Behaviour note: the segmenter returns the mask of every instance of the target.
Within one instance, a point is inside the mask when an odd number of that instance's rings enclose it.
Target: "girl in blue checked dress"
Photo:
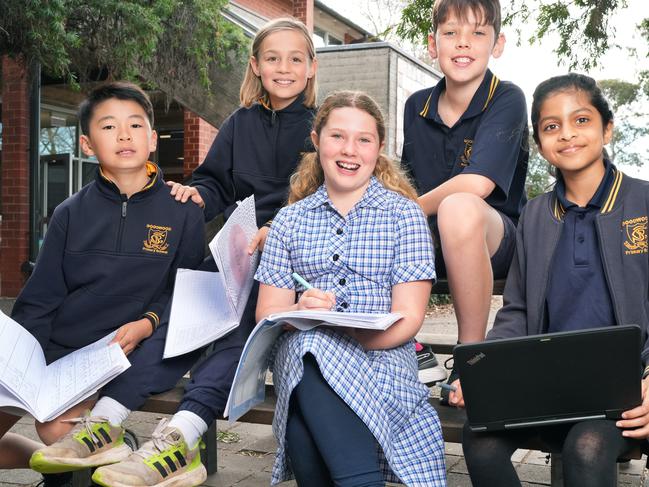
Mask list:
[[[314,487],[325,486],[382,486],[388,481],[426,487],[445,485],[444,447],[437,412],[427,403],[428,389],[418,381],[413,338],[421,326],[435,273],[432,243],[424,215],[416,202],[416,193],[398,168],[381,153],[385,138],[385,125],[377,104],[367,95],[355,92],[338,92],[327,97],[317,115],[311,136],[317,152],[306,155],[291,180],[289,204],[278,213],[271,227],[256,277],[261,284],[257,308],[257,319],[289,309],[334,309],[340,312],[400,312],[404,317],[386,331],[320,328],[309,331],[287,331],[277,342],[271,363],[278,398],[273,428],[279,446],[272,474],[273,485],[294,475],[299,485]],[[296,271],[315,286],[307,291],[296,289],[291,276]]]

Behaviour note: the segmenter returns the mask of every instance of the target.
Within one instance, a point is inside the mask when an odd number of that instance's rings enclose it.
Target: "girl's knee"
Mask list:
[[[582,465],[594,465],[605,460],[608,451],[614,452],[611,448],[607,448],[610,441],[609,435],[619,433],[613,424],[613,431],[607,431],[607,425],[600,421],[596,422],[584,422],[575,424],[571,429],[564,442],[562,454],[565,462],[575,462]]]

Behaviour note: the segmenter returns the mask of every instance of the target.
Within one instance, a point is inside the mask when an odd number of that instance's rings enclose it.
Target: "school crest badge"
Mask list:
[[[471,139],[464,139],[465,147],[463,152],[461,156],[460,157],[460,164],[462,167],[466,167],[470,165],[470,159],[472,151],[473,142],[475,142]]]
[[[628,255],[639,254],[648,252],[647,231],[648,216],[644,216],[623,221],[622,223],[625,230],[626,238],[623,244],[625,248],[625,254]]]
[[[147,224],[148,233],[147,240],[143,241],[143,248],[142,250],[154,253],[167,254],[169,245],[167,242],[168,234],[172,229],[169,227]]]

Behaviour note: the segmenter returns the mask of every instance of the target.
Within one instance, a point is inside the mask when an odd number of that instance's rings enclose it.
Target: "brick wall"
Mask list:
[[[270,19],[279,17],[292,16],[304,22],[310,31],[313,32],[314,14],[314,0],[236,0],[236,2],[243,7],[253,11],[260,15]]]
[[[21,264],[28,260],[29,246],[29,166],[28,162],[29,150],[29,85],[27,71],[22,63],[6,56],[2,58],[2,98],[3,102],[2,113],[3,134],[2,159],[0,167],[0,180],[2,184],[0,198],[0,211],[2,215],[0,226],[0,296],[16,296],[24,283],[24,276],[20,269]]]
[[[270,19],[280,17],[289,16],[293,16],[293,0],[236,0],[236,3],[265,17]]]
[[[189,110],[184,110],[184,144],[183,177],[186,178],[190,176],[192,172],[198,165],[202,163],[218,131],[216,128]]]
[[[314,22],[314,0],[293,0],[293,10],[292,15],[296,18],[302,21],[307,27],[310,32],[313,32]]]

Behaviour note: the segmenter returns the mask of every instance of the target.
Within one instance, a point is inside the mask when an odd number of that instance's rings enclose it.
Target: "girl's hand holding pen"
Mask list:
[[[335,306],[336,299],[334,294],[330,292],[326,292],[315,288],[311,288],[302,293],[297,304],[298,310],[329,310]]]

